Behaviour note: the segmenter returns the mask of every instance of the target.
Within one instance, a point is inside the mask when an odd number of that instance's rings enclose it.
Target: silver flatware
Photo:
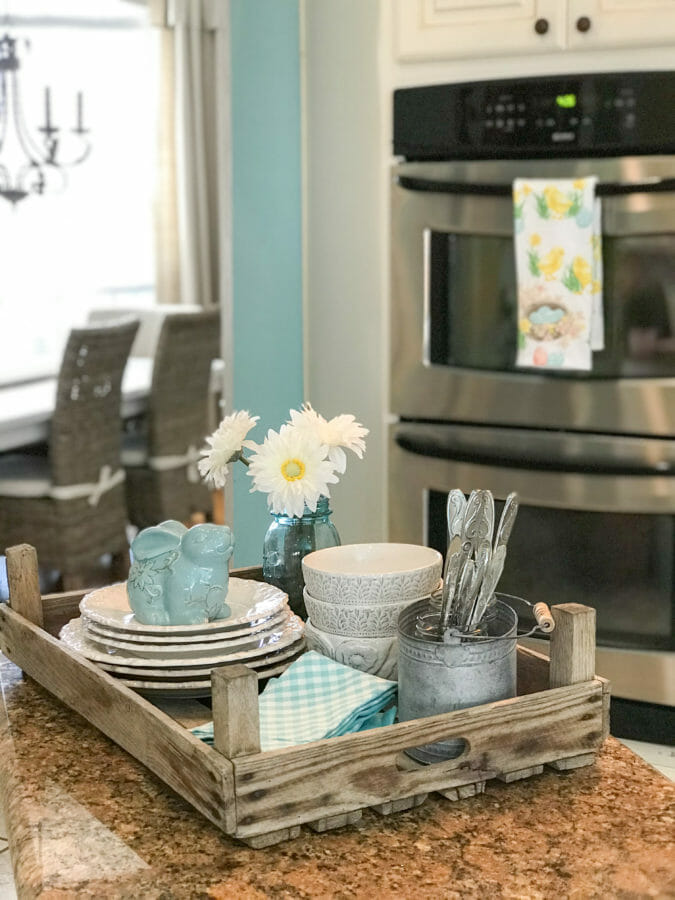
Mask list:
[[[512,492],[506,498],[495,537],[494,550],[501,545],[506,545],[510,537],[518,510],[519,504],[517,493]]]
[[[472,492],[467,502],[462,533],[462,538],[471,542],[473,552],[481,541],[491,536],[494,523],[494,505],[492,494],[486,490],[477,490]]]
[[[446,505],[446,513],[448,540],[442,578],[442,591],[434,594],[430,599],[432,608],[441,609],[447,596],[445,588],[450,560],[461,548],[461,537],[467,501],[463,492],[456,487],[449,492]]]
[[[474,630],[478,625],[494,601],[494,592],[503,571],[506,553],[506,546],[502,542],[493,553],[484,576],[472,616],[467,625],[469,631]]]
[[[474,571],[474,575],[470,591],[462,606],[462,610],[459,620],[459,627],[463,630],[468,630],[469,624],[473,621],[476,606],[481,587],[492,557],[492,548],[489,538],[485,538],[479,545],[476,552]]]
[[[443,587],[441,609],[439,619],[439,634],[442,635],[450,622],[457,600],[458,590],[466,563],[470,559],[472,547],[470,541],[465,541],[459,550],[451,554]]]

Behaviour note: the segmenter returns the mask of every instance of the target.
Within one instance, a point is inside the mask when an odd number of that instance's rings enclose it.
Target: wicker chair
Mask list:
[[[219,356],[220,315],[216,309],[195,313],[175,313],[164,318],[157,345],[148,409],[139,430],[125,435],[122,456],[126,472],[127,507],[130,522],[140,529],[155,525],[168,518],[188,523],[196,512],[208,516],[211,509],[211,495],[197,473],[196,460],[209,429],[209,389],[212,360]]]
[[[124,472],[120,459],[122,431],[120,412],[122,376],[138,325],[137,320],[129,320],[113,326],[72,329],[68,338],[58,378],[56,403],[45,453],[36,448],[31,452],[0,455],[0,549],[25,542],[35,546],[42,565],[60,571],[65,588],[81,586],[82,579],[95,569],[102,555],[112,553],[123,577],[128,566]]]

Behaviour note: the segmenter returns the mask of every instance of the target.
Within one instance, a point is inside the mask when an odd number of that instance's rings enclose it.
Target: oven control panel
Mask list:
[[[618,155],[672,153],[675,148],[675,72],[642,72],[638,73],[597,73],[588,75],[517,79],[399,89],[394,92],[394,153],[409,159],[449,159],[560,156]]]

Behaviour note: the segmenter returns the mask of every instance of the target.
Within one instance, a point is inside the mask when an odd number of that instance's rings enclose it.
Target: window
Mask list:
[[[62,159],[76,158],[81,147],[70,131],[75,125],[77,92],[82,90],[84,126],[90,129],[91,153],[84,162],[66,170],[67,184],[60,192],[28,197],[14,206],[0,197],[0,382],[16,381],[56,369],[70,327],[85,324],[89,310],[96,308],[144,308],[155,303],[155,265],[153,205],[157,167],[158,37],[148,23],[145,7],[127,0],[68,0],[59,2],[57,19],[48,0],[20,0],[21,16],[11,16],[7,31],[18,40],[17,48],[21,63],[20,81],[26,125],[36,139],[45,117],[45,86],[50,86],[52,121],[62,129]]]

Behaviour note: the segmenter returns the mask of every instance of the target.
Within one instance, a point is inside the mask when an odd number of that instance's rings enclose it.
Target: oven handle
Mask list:
[[[510,197],[513,189],[511,184],[493,183],[473,183],[450,181],[443,181],[407,176],[397,176],[397,182],[399,186],[406,190],[421,192]],[[647,181],[631,183],[610,182],[597,184],[595,192],[597,196],[618,196],[639,193],[657,193],[675,191],[675,178],[656,179]]]
[[[518,469],[553,471],[561,473],[675,477],[675,446],[669,441],[667,447],[645,457],[633,448],[631,439],[624,445],[619,437],[612,439],[623,445],[624,451],[614,456],[602,451],[605,443],[602,437],[568,435],[569,446],[565,452],[565,439],[560,434],[540,433],[519,429],[520,434],[509,437],[508,429],[495,430],[481,426],[441,425],[401,422],[394,428],[393,435],[396,444],[408,452],[428,457]]]

